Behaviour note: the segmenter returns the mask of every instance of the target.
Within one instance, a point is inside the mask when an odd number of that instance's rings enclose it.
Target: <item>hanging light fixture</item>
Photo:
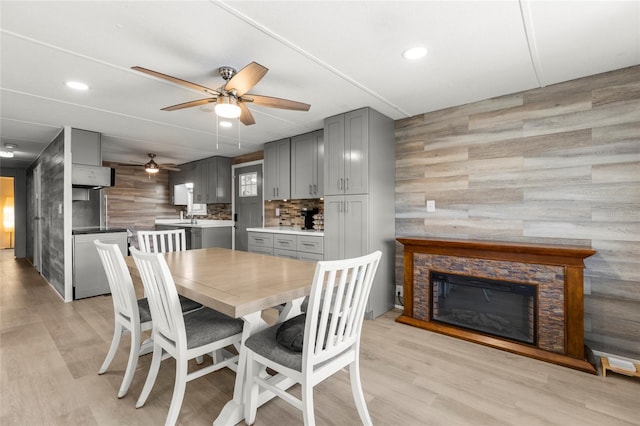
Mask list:
[[[215,106],[215,111],[218,116],[225,118],[238,118],[241,114],[241,109],[237,104],[237,100],[235,96],[231,95],[222,95],[217,97],[217,102]]]
[[[154,174],[159,173],[160,169],[158,165],[153,159],[155,156],[155,154],[148,154],[151,159],[148,163],[145,164],[145,171],[150,174]]]

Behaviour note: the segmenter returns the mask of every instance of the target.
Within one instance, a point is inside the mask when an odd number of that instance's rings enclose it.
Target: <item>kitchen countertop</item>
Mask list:
[[[103,233],[117,233],[122,232],[126,233],[127,229],[123,228],[119,228],[97,227],[87,227],[85,228],[80,228],[72,229],[72,235],[90,234]]]
[[[190,219],[156,219],[155,222],[156,225],[166,225],[182,227],[202,228],[217,227],[229,227],[233,226],[233,220],[221,220],[199,219],[198,218],[197,223],[193,224],[191,223]]]
[[[319,230],[314,230],[312,229],[308,230],[299,228],[278,226],[279,227],[265,227],[251,228],[247,228],[247,232],[253,232],[276,233],[287,234],[309,236],[317,236],[321,237],[324,236],[324,232]]]

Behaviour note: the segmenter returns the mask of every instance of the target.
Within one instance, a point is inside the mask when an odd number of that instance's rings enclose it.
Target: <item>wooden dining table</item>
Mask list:
[[[242,341],[234,388],[233,399],[225,405],[213,424],[218,425],[234,425],[244,420],[244,392],[246,361],[246,352],[243,342],[251,335],[268,325],[262,318],[262,310],[285,304],[277,320],[281,321],[301,313],[301,305],[304,299],[310,292],[316,266],[315,262],[297,260],[219,248],[209,248],[163,254],[173,277],[178,293],[234,318],[242,318],[244,322]],[[127,257],[126,261],[135,281],[139,281],[139,274],[132,257]],[[263,403],[271,399],[273,394],[266,393],[260,395],[259,402]],[[292,384],[283,379],[281,387],[286,388]]]

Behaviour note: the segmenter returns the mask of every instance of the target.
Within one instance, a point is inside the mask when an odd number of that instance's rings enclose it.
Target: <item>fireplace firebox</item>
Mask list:
[[[430,271],[430,288],[433,295],[430,299],[431,307],[430,311],[432,320],[487,334],[529,344],[536,345],[537,315],[537,286],[528,284],[470,276]]]

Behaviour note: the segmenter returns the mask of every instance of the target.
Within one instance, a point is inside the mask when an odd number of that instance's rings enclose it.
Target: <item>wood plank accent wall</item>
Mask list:
[[[573,245],[593,248],[598,253],[585,261],[585,341],[593,350],[640,359],[640,65],[550,86],[420,115],[396,122],[396,231],[397,237],[424,237]],[[403,283],[403,247],[396,244],[396,286]],[[436,212],[426,213],[426,200],[435,200]]]
[[[178,217],[179,207],[169,205],[168,171],[162,170],[154,176],[149,177],[142,167],[128,167],[120,166],[115,163],[104,163],[105,166],[116,168],[116,182],[114,186],[103,190],[107,198],[107,206],[108,215],[107,222],[109,227],[126,228],[133,231],[154,229],[156,216]]]

